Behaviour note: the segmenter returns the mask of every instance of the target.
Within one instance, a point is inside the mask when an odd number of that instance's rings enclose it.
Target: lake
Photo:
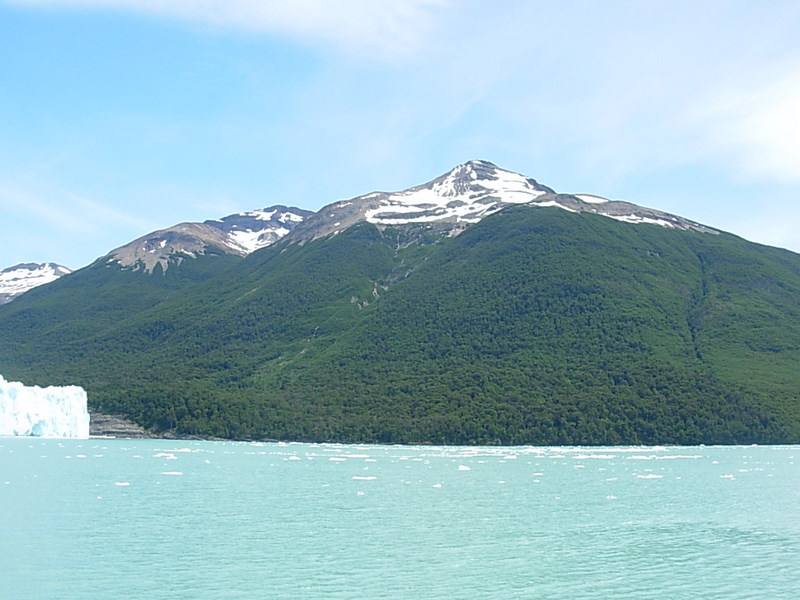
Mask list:
[[[800,599],[800,446],[751,447],[627,447],[593,448],[377,446],[104,439],[60,440],[0,437],[0,553],[2,597],[28,600],[161,599],[570,599]]]

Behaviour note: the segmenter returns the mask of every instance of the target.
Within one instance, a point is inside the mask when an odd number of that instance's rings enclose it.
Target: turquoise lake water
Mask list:
[[[26,600],[163,599],[631,599],[800,599],[800,447],[530,448],[360,446],[102,439],[52,440],[0,437],[0,597]]]

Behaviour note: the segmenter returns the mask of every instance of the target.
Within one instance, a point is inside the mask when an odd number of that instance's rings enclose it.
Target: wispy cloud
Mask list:
[[[395,0],[388,2],[368,0],[101,0],[10,0],[16,4],[41,7],[65,7],[127,10],[167,17],[219,27],[273,34],[299,39],[306,43],[331,45],[345,51],[380,58],[393,59],[417,50],[429,31],[438,9],[448,4],[450,0]]]
[[[111,203],[94,200],[58,187],[38,184],[6,182],[0,185],[0,232],[9,253],[14,252],[17,256],[16,262],[55,260],[59,262],[70,261],[69,257],[81,253],[74,250],[84,245],[84,240],[91,240],[93,245],[101,240],[111,248],[122,243],[135,234],[140,235],[152,229],[153,223],[134,214],[113,208]],[[94,254],[90,253],[84,260],[89,261]],[[84,266],[79,264],[68,264],[72,267]]]
[[[747,79],[748,84],[725,92],[718,97],[711,100],[698,111],[698,120],[704,121],[709,131],[709,149],[718,155],[726,158],[745,178],[759,180],[772,180],[782,183],[800,183],[800,93],[800,60],[787,75],[768,81],[761,85],[753,85],[753,79]]]

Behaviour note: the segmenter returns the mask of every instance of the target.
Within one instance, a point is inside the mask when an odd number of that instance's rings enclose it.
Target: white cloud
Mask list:
[[[375,189],[401,189],[469,158],[485,158],[526,173],[564,191],[586,191],[646,203],[718,225],[711,192],[720,187],[725,212],[762,185],[798,182],[800,173],[800,97],[800,53],[795,32],[800,13],[794,0],[747,5],[726,0],[659,2],[572,0],[567,3],[515,1],[494,4],[471,0],[0,0],[30,7],[142,14],[186,22],[203,36],[218,29],[288,40],[315,49],[311,70],[302,57],[287,65],[272,65],[273,40],[248,55],[225,49],[220,60],[196,79],[228,73],[225,88],[236,91],[228,96],[210,96],[186,94],[199,109],[177,117],[144,96],[135,107],[152,126],[130,121],[125,109],[111,103],[112,117],[93,133],[99,147],[113,152],[82,149],[82,156],[108,155],[101,178],[79,159],[49,174],[66,189],[82,189],[92,198],[160,198],[174,210],[160,213],[163,227],[180,219],[202,219],[280,201],[310,208]],[[752,239],[789,240],[790,231],[766,231],[766,222]],[[190,165],[208,165],[216,177],[198,177]],[[105,73],[97,72],[93,89],[102,89]],[[654,189],[664,191],[658,202],[650,201]],[[758,199],[774,203],[772,190]],[[798,222],[784,210],[782,222]],[[162,138],[144,139],[155,129]],[[297,178],[297,170],[315,174]],[[737,221],[732,231],[746,231]],[[123,18],[108,27],[125,26]]]
[[[11,0],[18,4],[41,7],[67,7],[129,10],[221,27],[300,38],[306,43],[331,45],[343,50],[380,58],[396,58],[419,49],[432,25],[437,9],[449,3],[449,0],[395,0],[388,2],[372,0],[77,0]]]
[[[760,86],[751,85],[746,89],[729,91],[701,110],[701,116],[709,121],[711,143],[715,149],[724,155],[732,157],[737,168],[748,178],[771,180],[783,183],[800,183],[800,88],[800,78],[796,67],[791,74]]]

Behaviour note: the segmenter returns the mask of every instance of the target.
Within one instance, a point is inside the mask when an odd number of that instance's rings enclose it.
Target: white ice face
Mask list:
[[[89,416],[87,408],[87,394],[83,388],[76,386],[54,387],[41,388],[37,386],[26,386],[18,382],[8,382],[0,375],[0,435],[11,436],[28,436],[85,439],[89,437]]]

